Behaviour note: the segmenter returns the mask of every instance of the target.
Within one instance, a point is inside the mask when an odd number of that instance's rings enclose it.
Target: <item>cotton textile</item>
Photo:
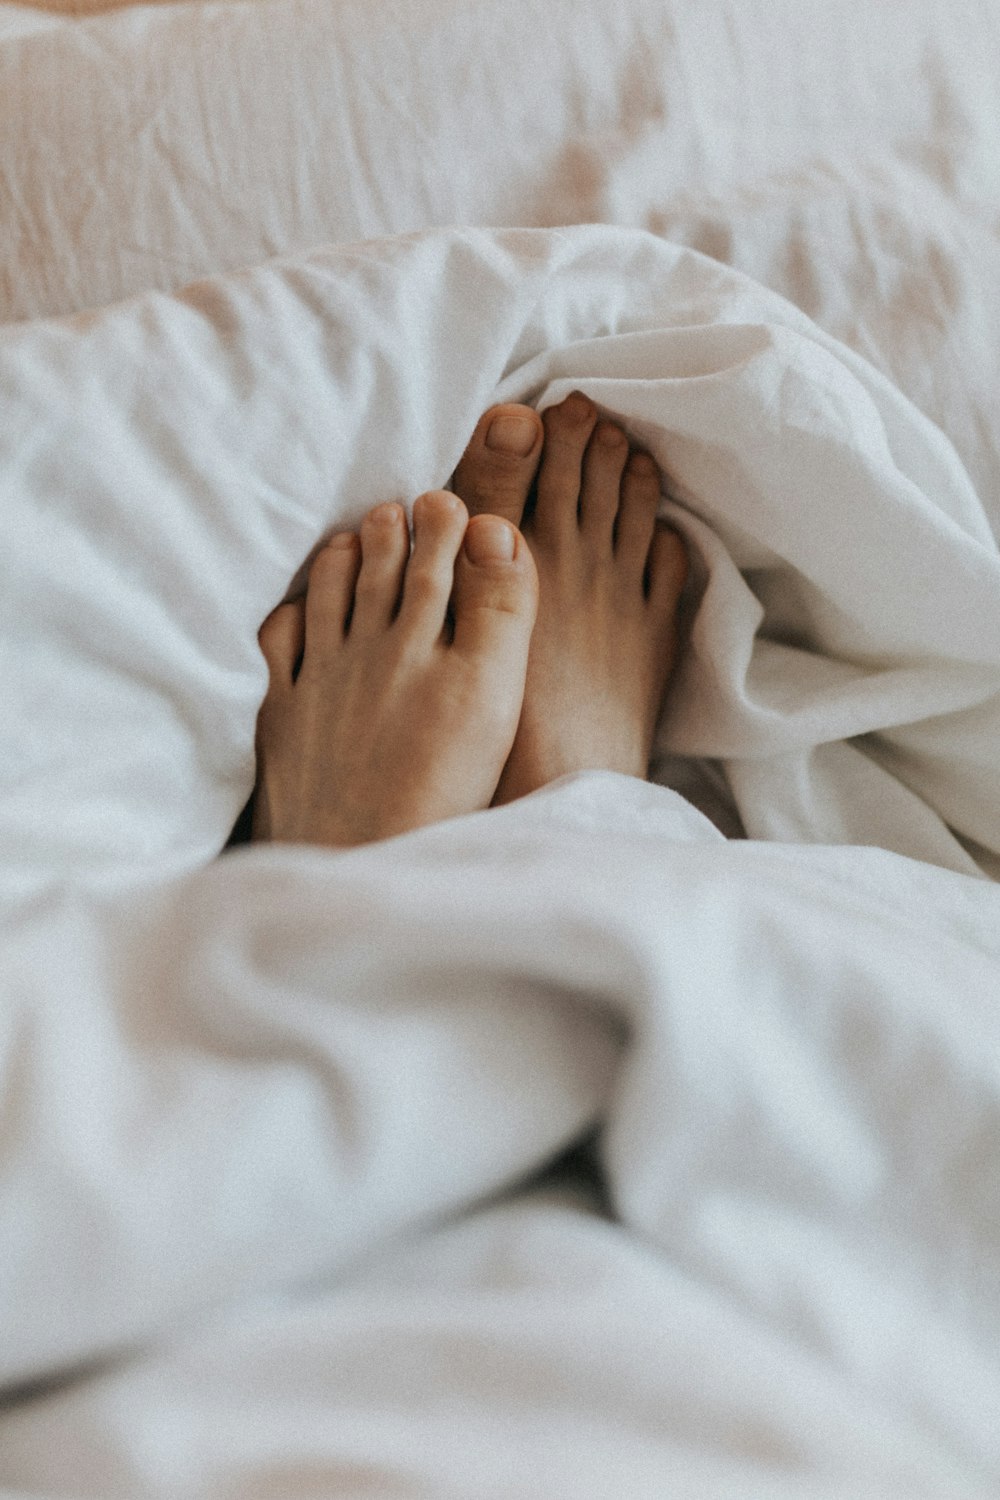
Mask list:
[[[309,1497],[534,1500],[984,1500],[1000,1487],[998,958],[997,547],[1000,528],[1000,6],[980,0],[268,0],[130,5],[48,0],[0,7],[0,1384],[0,1500],[305,1500]],[[570,779],[530,799],[357,852],[254,848],[216,857],[253,780],[252,727],[266,676],[253,636],[330,529],[447,481],[481,411],[494,399],[549,403],[580,387],[656,453],[668,476],[663,511],[686,536],[694,564],[683,616],[690,651],[660,724],[651,785],[605,774]]]
[[[328,1494],[659,1495],[668,1481],[693,1494],[986,1496],[996,1487],[998,1362],[995,1160],[1000,1121],[993,984],[1000,956],[998,887],[882,852],[729,842],[672,792],[608,774],[587,774],[514,805],[350,853],[251,848],[182,879],[52,898],[35,917],[30,971],[49,1005],[20,1011],[24,1077],[11,1124],[25,1151],[5,1168],[5,1366],[21,1376],[170,1331],[153,1349],[11,1410],[3,1420],[0,1471],[7,1486],[56,1495],[308,1495],[317,1475]],[[603,1222],[567,1189],[540,1191],[457,1216],[598,1119],[616,1223]]]
[[[120,6],[87,0],[45,0],[37,6],[0,6],[0,196],[9,237],[0,264],[0,320],[14,321],[84,310],[334,242],[350,242],[445,226],[544,227],[592,221],[643,228],[728,263],[788,298],[889,377],[952,438],[1000,535],[1000,245],[1000,7],[985,0],[614,0],[236,0]]]
[[[307,1494],[314,1473],[330,1493],[481,1494],[587,1494],[657,1494],[668,1481],[716,1495],[793,1494],[803,1471],[816,1493],[984,1495],[997,1476],[996,1010],[1000,905],[988,867],[1000,844],[991,821],[1000,670],[997,544],[949,443],[883,378],[787,304],[723,266],[639,232],[596,226],[556,232],[443,231],[300,256],[80,317],[4,331],[7,601],[24,648],[6,659],[4,1057],[2,1372],[11,1391],[98,1364],[98,1370],[0,1417],[1,1483],[50,1494]],[[356,852],[257,848],[213,859],[250,785],[252,725],[264,680],[253,631],[321,537],[374,503],[445,482],[481,409],[497,398],[550,402],[579,386],[656,454],[670,477],[666,511],[691,545],[690,650],[659,730],[662,775],[684,754],[711,791],[721,763],[729,798],[714,822],[667,787],[589,774],[522,802]],[[481,1208],[595,1128],[616,1224],[556,1192]],[[582,1282],[568,1328],[563,1311],[573,1268]],[[663,1330],[653,1363],[638,1326]],[[752,838],[723,838],[727,818]]]
[[[571,231],[444,231],[294,257],[166,296],[156,293],[84,318],[14,326],[0,333],[0,380],[6,396],[0,458],[10,488],[3,535],[5,638],[20,643],[5,662],[2,835],[9,862],[25,871],[208,857],[220,847],[253,781],[252,733],[266,675],[255,631],[330,529],[355,525],[370,505],[446,484],[480,412],[497,398],[551,403],[579,386],[657,457],[678,502],[668,511],[691,545],[697,581],[690,645],[657,748],[725,765],[738,818],[751,837],[878,845],[971,874],[980,867],[965,845],[1000,853],[995,747],[1000,737],[1000,555],[979,501],[948,443],[885,380],[780,299],[702,256],[637,232],[590,225]]]

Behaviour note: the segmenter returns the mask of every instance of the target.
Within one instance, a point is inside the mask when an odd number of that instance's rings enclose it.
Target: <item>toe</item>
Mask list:
[[[360,539],[353,533],[339,533],[334,535],[315,557],[309,571],[305,616],[306,642],[310,655],[342,642],[353,603],[355,585],[361,563]]]
[[[544,431],[541,419],[529,406],[505,404],[491,408],[480,420],[455,473],[452,486],[472,515],[487,513],[501,516],[516,525],[520,523],[538,465]]]
[[[431,491],[419,497],[413,507],[414,542],[412,554],[407,564],[398,624],[411,637],[426,647],[439,639],[444,628],[453,584],[455,562],[468,522],[468,512],[459,497],[448,491]]]
[[[522,693],[530,639],[537,609],[538,589],[537,574],[531,552],[520,533],[508,523],[491,515],[471,519],[455,566],[452,604],[454,619],[453,650],[463,657],[499,666],[516,681],[516,690]]]
[[[298,662],[303,652],[305,629],[304,623],[305,615],[304,601],[300,599],[279,606],[266,618],[259,632],[258,640],[269,670],[269,696],[281,693],[292,687]]]
[[[672,619],[676,614],[688,571],[688,556],[686,547],[681,537],[664,523],[660,522],[655,525],[655,532],[649,549],[647,571],[647,590],[650,607],[664,617]]]
[[[623,430],[615,423],[601,421],[597,425],[584,455],[580,505],[580,527],[597,545],[610,551],[619,504],[622,476],[628,457],[628,441]]]
[[[559,405],[544,412],[545,444],[537,480],[537,504],[533,526],[541,537],[562,538],[577,527],[583,458],[597,419],[595,405],[580,392],[575,392]]]
[[[409,534],[403,507],[395,503],[386,503],[376,507],[364,517],[360,530],[361,559],[354,591],[354,608],[351,620],[351,634],[366,634],[386,629],[395,616],[399,603],[402,584],[410,549]]]
[[[660,471],[650,454],[640,452],[632,455],[625,470],[621,488],[621,500],[615,531],[615,555],[632,573],[641,576],[645,569],[656,522],[656,514],[660,499]]]

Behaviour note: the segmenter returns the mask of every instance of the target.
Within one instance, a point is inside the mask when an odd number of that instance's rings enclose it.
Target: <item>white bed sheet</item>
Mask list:
[[[3,1419],[0,1473],[11,1488],[52,1495],[450,1495],[659,1496],[669,1484],[706,1496],[842,1494],[986,1497],[998,1475],[995,1157],[1000,1118],[993,981],[1000,958],[1000,890],[887,853],[727,841],[670,791],[593,773],[509,808],[338,857],[300,849],[242,851],[194,876],[55,896],[33,914],[33,971],[51,1003],[32,1012],[38,1123],[7,1194],[8,1253],[23,1299],[3,1306],[7,1354],[38,1370],[171,1329],[152,1350],[18,1404]],[[548,1194],[460,1215],[599,1117],[615,1225]],[[59,951],[77,954],[77,973],[60,970]],[[273,1295],[297,1275],[313,1287]]]
[[[8,38],[0,49],[0,174],[10,240],[0,266],[0,321],[75,311],[316,246],[454,224],[529,227],[599,221],[646,228],[730,263],[781,293],[881,369],[952,437],[1000,534],[1000,448],[994,404],[1000,381],[1000,12],[994,0],[708,0],[474,0],[248,0],[119,8],[53,0],[36,8],[2,6]]]
[[[58,699],[26,698],[16,662],[7,727],[2,1351],[7,1382],[60,1379],[76,1362],[137,1348],[0,1414],[0,1495],[976,1496],[995,1493],[999,1474],[994,577],[1000,496],[996,5],[160,5],[65,21],[56,8],[6,10],[0,46],[3,184],[15,229],[1,270],[14,516],[64,492],[71,468],[90,507],[53,507],[50,537],[118,535],[141,608],[125,617],[57,548],[19,531],[26,578],[99,610],[73,619]],[[884,673],[876,688],[881,738],[817,755],[816,713],[793,747],[805,798],[778,764],[728,765],[729,784],[750,831],[770,842],[726,843],[668,790],[584,777],[534,802],[351,856],[252,850],[198,871],[245,792],[253,705],[263,685],[251,630],[322,531],[376,500],[443,482],[477,411],[497,394],[556,399],[562,379],[622,412],[681,472],[685,524],[708,571],[751,570],[774,470],[722,475],[700,403],[649,406],[608,335],[647,331],[652,311],[627,273],[668,264],[629,234],[606,240],[573,291],[551,271],[538,307],[503,252],[465,280],[429,240],[429,273],[403,275],[395,307],[357,258],[362,310],[353,328],[367,359],[379,309],[388,353],[375,399],[349,346],[316,352],[317,325],[351,328],[339,253],[314,244],[454,222],[545,225],[591,218],[655,230],[731,261],[789,297],[882,369],[946,430],[972,476],[982,509],[947,449],[873,375],[811,332],[795,390],[818,382],[827,465],[838,394],[855,435],[853,515],[874,498],[877,588],[890,516],[945,583],[852,619],[884,664],[887,636],[917,629],[896,752]],[[134,731],[82,777],[58,774],[71,726],[97,744],[69,678],[103,625],[123,644],[106,681],[109,725],[126,692]],[[523,1191],[517,1183],[598,1121],[616,1223],[588,1196]],[[748,730],[757,696],[732,674],[714,718],[693,675],[676,722],[721,736],[698,745],[664,734],[660,774],[679,748],[724,758],[734,701]],[[859,840],[846,761],[893,789],[873,837],[898,853],[803,846]],[[709,321],[799,328],[773,302],[722,275]],[[745,377],[731,329],[718,388],[730,402],[741,382],[758,397],[767,354],[794,370],[795,339],[756,351]],[[286,265],[222,280],[181,301],[106,302],[288,254]],[[452,357],[420,326],[466,286]],[[60,622],[31,603],[40,663],[57,671]],[[705,655],[753,622],[703,610]],[[220,597],[192,608],[196,562],[230,579]],[[138,671],[140,630],[161,606],[173,630],[148,630],[156,667]],[[960,757],[954,719],[972,664],[974,715]],[[759,478],[749,539],[733,520],[741,484]],[[822,551],[814,534],[780,557],[782,578]],[[216,383],[217,406],[183,406],[199,369]],[[470,306],[509,318],[469,345]],[[970,590],[947,629],[932,630],[941,602]],[[772,753],[792,713],[756,726]]]
[[[722,1297],[742,1330],[728,1364],[669,1352],[656,1384],[633,1348],[634,1413],[566,1460],[552,1418],[569,1405],[571,1429],[610,1397],[577,1346],[557,1400],[527,1360],[506,1365],[516,1423],[497,1420],[473,1324],[458,1323],[416,1452],[396,1418],[407,1370],[390,1361],[357,1412],[358,1385],[312,1388],[328,1418],[239,1416],[209,1372],[197,1391],[213,1439],[192,1439],[158,1357],[25,1401],[4,1418],[0,1476],[7,1485],[81,1494],[307,1494],[311,1475],[345,1493],[477,1493],[498,1449],[510,1455],[494,1492],[532,1494],[518,1468],[519,1421],[532,1423],[566,1494],[608,1493],[613,1474],[650,1496],[688,1470],[719,1494],[788,1489],[790,1470],[930,1494],[969,1494],[996,1471],[994,1156],[1000,1124],[994,1047],[1000,824],[989,823],[1000,722],[1000,551],[954,452],[892,386],[785,303],[716,263],[638,232],[592,226],[554,233],[447,231],[302,256],[69,321],[10,327],[2,339],[11,486],[5,594],[26,655],[8,655],[5,778],[5,1074],[3,1371],[8,1387],[49,1381],[155,1341],[183,1347],[204,1310],[265,1298],[296,1281],[363,1265],[369,1251],[513,1184],[598,1123],[624,1261],[634,1238],[660,1248],[666,1272]],[[247,791],[261,671],[252,629],[315,540],[378,496],[447,475],[478,409],[499,393],[550,400],[577,383],[616,413],[666,463],[696,564],[690,651],[661,728],[660,752],[725,764],[732,805],[757,837],[732,841],[672,791],[613,776],[583,778],[523,804],[351,854],[265,848],[210,861]],[[289,1360],[283,1313],[259,1350],[263,1390],[284,1386]],[[702,1449],[663,1415],[678,1378]],[[843,1446],[862,1389],[870,1416],[868,1442]],[[731,1362],[755,1346],[754,1380],[733,1394]],[[829,1383],[856,1394],[830,1430]],[[389,1340],[435,1338],[390,1315]],[[756,1371],[773,1360],[764,1433]],[[498,1338],[521,1326],[499,1288]],[[722,1402],[730,1438],[698,1424]],[[540,1327],[559,1327],[563,1300],[555,1288]],[[810,1385],[788,1376],[804,1360],[824,1366]],[[747,1420],[765,1451],[747,1471]]]

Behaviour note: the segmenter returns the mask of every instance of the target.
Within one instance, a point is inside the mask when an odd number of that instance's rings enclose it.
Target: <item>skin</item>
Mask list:
[[[529,641],[536,611],[537,581],[532,557],[523,539],[509,523],[486,515],[472,522],[458,497],[439,490],[415,502],[413,552],[402,506],[382,505],[364,517],[359,536],[341,533],[319,552],[311,567],[305,600],[278,607],[261,628],[260,643],[269,667],[270,685],[257,722],[258,782],[254,801],[253,838],[347,847],[391,836],[488,805],[512,744],[522,703]]]
[[[429,492],[414,503],[412,551],[403,507],[389,503],[369,512],[357,533],[339,533],[313,559],[305,598],[275,609],[259,632],[270,681],[257,726],[258,779],[253,806],[252,838],[351,847],[526,795],[560,775],[590,767],[646,775],[655,724],[677,651],[677,608],[686,573],[686,553],[678,536],[656,521],[661,475],[650,456],[632,451],[619,424],[600,420],[592,403],[578,392],[540,418],[530,407],[496,406],[480,420],[448,491]]]
[[[522,527],[539,575],[540,606],[529,655],[525,697],[517,735],[495,795],[497,803],[521,797],[561,775],[584,769],[609,769],[640,777],[646,776],[657,718],[676,656],[678,601],[687,575],[687,554],[679,535],[655,520],[662,476],[650,455],[631,449],[620,425],[600,419],[591,400],[576,392],[540,417],[528,406],[495,407],[482,418],[455,475],[454,486],[474,515],[489,508]]]

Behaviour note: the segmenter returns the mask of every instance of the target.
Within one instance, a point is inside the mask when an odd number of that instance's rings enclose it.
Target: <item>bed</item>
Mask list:
[[[0,1498],[78,1500],[353,1497],[783,1500],[984,1500],[1000,1491],[1000,43],[995,0],[617,0],[175,0],[128,6],[0,4],[0,610]],[[668,477],[662,507],[692,556],[684,657],[659,726],[649,783],[597,771],[565,779],[519,802],[351,851],[224,845],[254,782],[254,723],[267,678],[255,633],[334,527],[353,526],[371,505],[447,484],[480,413],[497,400],[553,404],[580,388],[654,454]]]

